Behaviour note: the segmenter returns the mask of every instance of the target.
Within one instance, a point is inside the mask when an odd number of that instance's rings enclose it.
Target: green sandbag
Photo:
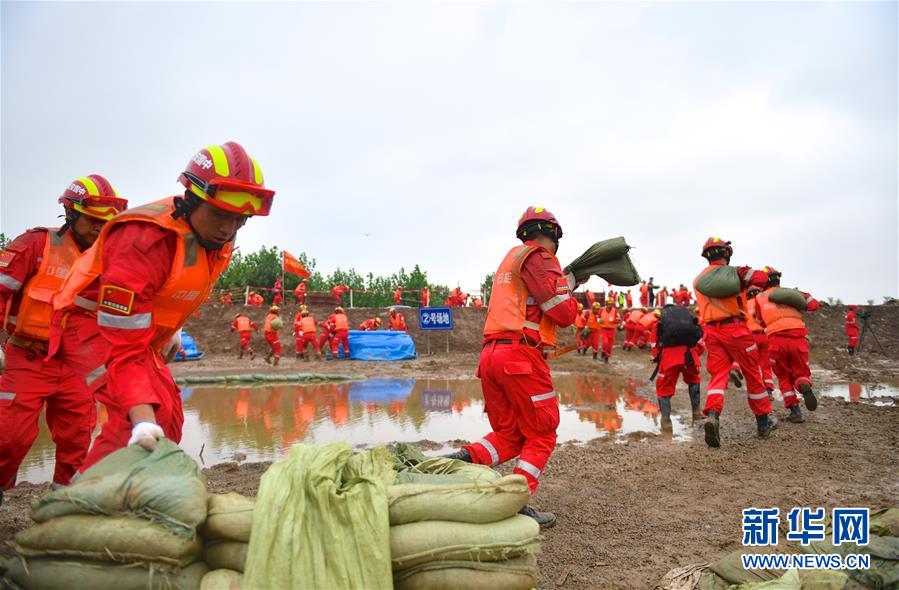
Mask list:
[[[284,322],[282,318],[278,317],[272,319],[270,323],[272,329],[275,330],[281,330],[284,326]]]
[[[147,566],[133,564],[124,565],[107,562],[52,558],[29,558],[25,560],[15,557],[6,561],[1,568],[6,570],[5,576],[27,590],[62,590],[83,589],[100,590],[105,589],[126,590],[197,590],[201,588],[201,581],[208,572],[208,566],[202,562],[197,562],[185,568],[161,568],[155,565]]]
[[[98,514],[114,516],[130,515],[145,518],[187,538],[193,538],[196,528],[206,519],[206,480],[197,463],[172,441],[164,438],[160,442],[152,453],[135,444],[115,451],[87,470],[74,484],[49,493],[38,500],[32,507],[31,516],[35,522],[41,523],[60,516],[74,514]]]
[[[763,582],[748,582],[732,587],[736,590],[801,590],[805,589],[824,590],[842,590],[846,585],[848,578],[846,574],[836,571],[823,570],[819,571],[809,571],[789,570],[784,575],[772,580]]]
[[[208,572],[202,579],[199,590],[241,590],[243,577],[241,573],[236,571],[225,569],[217,569]]]
[[[228,569],[244,573],[248,548],[248,544],[244,543],[227,541],[220,541],[207,544],[203,550],[203,559],[211,569]]]
[[[177,566],[185,566],[197,560],[202,547],[201,540],[197,537],[186,539],[144,519],[129,517],[113,517],[77,515],[59,517],[32,527],[17,534],[12,545],[21,555],[37,557],[51,557],[58,556],[101,561],[118,561],[126,563],[139,563],[156,562]]]
[[[726,265],[710,267],[712,270],[705,271],[696,279],[695,288],[699,293],[708,297],[722,298],[734,296],[740,293],[741,289],[741,281],[736,267]]]
[[[640,277],[631,260],[628,253],[630,247],[622,236],[597,242],[591,246],[580,256],[566,266],[565,270],[573,272],[579,284],[585,281],[592,275],[596,275],[614,285],[623,286],[632,286],[640,283]]]
[[[443,521],[424,521],[390,527],[391,561],[395,572],[432,561],[458,560],[486,562],[499,561],[539,551],[539,526],[535,520],[523,515],[516,515],[502,521],[488,524],[477,524]]]
[[[899,509],[895,508],[890,508],[870,512],[870,533],[879,536],[888,536],[899,537]]]
[[[800,311],[806,311],[807,303],[804,295],[796,289],[777,287],[772,289],[769,298],[771,302],[788,306]]]
[[[257,379],[254,375],[247,374],[243,374],[245,375],[239,375],[237,380],[242,383],[253,382]]]
[[[319,446],[299,444],[292,447],[284,460],[274,463],[261,478],[255,507],[243,585],[254,590],[296,588],[389,589],[393,586],[390,565],[390,535],[386,488],[395,482],[392,456],[382,447],[354,454],[345,441]]]
[[[390,486],[387,491],[391,526],[414,522],[432,520],[474,523],[488,523],[504,520],[518,513],[527,503],[530,497],[530,492],[526,479],[521,475],[510,475],[491,483],[476,482],[451,485],[402,485]]]
[[[538,574],[536,559],[532,554],[503,561],[493,562],[455,561],[433,561],[396,573],[394,579],[394,590],[480,590],[486,588],[493,590],[529,590],[537,586]]]
[[[395,465],[398,472],[462,475],[472,481],[494,482],[502,477],[499,473],[487,466],[473,464],[458,460],[442,457],[426,457],[418,447],[405,443],[397,443],[394,450]]]
[[[248,498],[234,492],[223,494],[210,494],[208,500],[208,516],[201,530],[201,534],[204,538],[237,541],[245,543],[249,541],[255,502],[252,498]]]
[[[268,375],[264,374],[253,374],[251,378],[255,381],[265,381]]]
[[[439,474],[421,473],[409,471],[397,473],[397,477],[396,481],[397,485],[430,485],[435,486],[461,484],[469,484],[473,481],[467,476],[458,474]]]

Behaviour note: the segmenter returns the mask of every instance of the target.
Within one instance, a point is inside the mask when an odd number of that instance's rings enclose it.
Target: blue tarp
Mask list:
[[[392,361],[417,358],[415,346],[411,336],[403,332],[381,330],[377,331],[371,331],[349,330],[350,358],[356,360],[379,361]]]
[[[193,338],[186,332],[182,331],[181,338],[181,346],[186,354],[186,356],[180,352],[176,355],[175,361],[181,361],[188,360],[188,361],[201,359],[204,355],[204,353],[199,351]]]
[[[415,379],[399,379],[382,378],[378,379],[371,379],[349,383],[349,396],[351,400],[371,402],[380,402],[384,403],[396,400],[405,400],[411,395],[415,385]]]

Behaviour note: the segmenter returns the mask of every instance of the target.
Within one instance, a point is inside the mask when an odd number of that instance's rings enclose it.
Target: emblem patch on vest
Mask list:
[[[131,313],[135,295],[134,291],[110,285],[106,285],[101,290],[99,300],[99,307],[105,308],[119,313],[127,315]]]
[[[15,253],[10,251],[2,250],[4,251],[0,251],[0,268],[5,268],[9,266],[15,257]]]

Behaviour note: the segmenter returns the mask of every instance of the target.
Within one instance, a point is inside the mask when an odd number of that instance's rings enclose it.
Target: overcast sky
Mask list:
[[[91,173],[104,174],[133,205],[178,193],[177,176],[197,149],[211,143],[238,140],[261,163],[267,186],[277,191],[272,216],[251,220],[238,236],[242,250],[273,244],[314,257],[325,274],[339,266],[382,275],[419,263],[432,280],[473,291],[513,244],[517,217],[531,203],[551,209],[565,228],[559,258],[563,266],[596,240],[624,235],[640,273],[668,286],[690,281],[704,265],[700,246],[710,234],[733,240],[736,264],[774,265],[783,271],[785,284],[849,302],[897,294],[897,168],[897,3],[426,3],[2,3],[2,169],[0,231],[11,237],[32,226],[56,223],[57,197],[72,179]],[[589,285],[595,290],[606,285],[595,277]]]

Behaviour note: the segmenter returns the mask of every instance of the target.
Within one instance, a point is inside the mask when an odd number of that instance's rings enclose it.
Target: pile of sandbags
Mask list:
[[[539,577],[534,554],[539,551],[539,525],[532,519],[517,513],[527,504],[530,494],[526,479],[520,475],[502,476],[490,468],[445,458],[424,458],[415,449],[397,445],[397,463],[402,470],[397,475],[397,484],[387,488],[390,521],[391,561],[394,577],[394,587],[398,590],[480,589],[527,590],[536,586]]]
[[[139,590],[176,587],[185,590],[198,588],[209,568],[201,560],[202,543],[195,530],[207,519],[205,479],[197,464],[173,442],[163,439],[152,453],[138,446],[130,446],[113,453],[84,473],[76,483],[46,495],[34,504],[31,515],[36,525],[19,533],[11,545],[18,555],[3,564],[4,577],[26,589],[115,588],[122,590]]]
[[[203,558],[211,571],[203,580],[202,590],[236,590],[240,588],[245,567],[253,518],[254,500],[233,492],[224,495],[209,494],[207,519],[200,531],[203,542]]]

